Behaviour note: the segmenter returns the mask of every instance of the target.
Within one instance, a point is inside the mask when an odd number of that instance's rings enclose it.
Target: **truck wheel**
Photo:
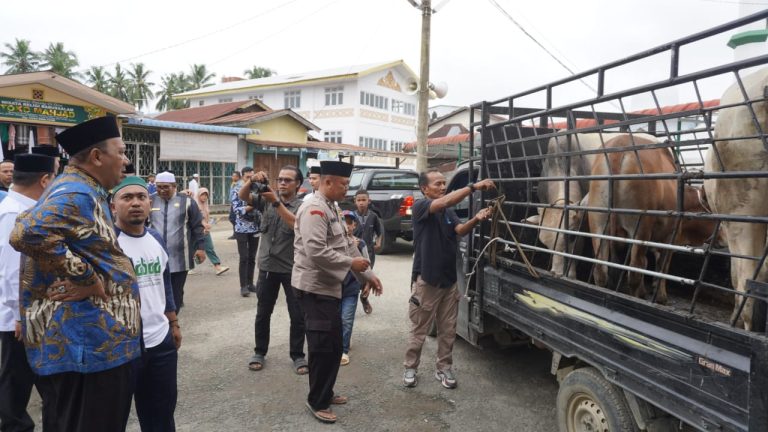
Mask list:
[[[393,231],[384,231],[383,236],[381,249],[380,254],[383,255],[392,253],[393,251],[397,236],[397,233]]]
[[[559,428],[560,432],[612,432],[637,431],[635,423],[622,392],[619,388],[607,381],[597,369],[589,367],[574,370],[561,382],[557,398],[557,411]]]

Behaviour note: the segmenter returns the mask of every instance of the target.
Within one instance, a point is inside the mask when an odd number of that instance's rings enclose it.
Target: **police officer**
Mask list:
[[[307,407],[318,420],[327,423],[334,423],[338,417],[330,410],[330,405],[344,404],[348,401],[346,397],[334,394],[333,390],[339,369],[342,352],[342,339],[340,306],[341,302],[341,284],[347,272],[352,271],[357,277],[371,285],[375,294],[380,295],[382,291],[381,281],[369,270],[370,262],[361,256],[351,238],[347,236],[339,210],[335,202],[345,198],[353,165],[344,162],[322,161],[318,190],[311,199],[302,205],[296,216],[294,248],[294,264],[292,276],[292,285],[297,288],[296,294],[302,307],[305,318],[309,360],[309,380],[310,388],[307,400]]]

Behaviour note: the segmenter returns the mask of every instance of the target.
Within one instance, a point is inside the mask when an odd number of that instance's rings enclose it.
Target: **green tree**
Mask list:
[[[121,67],[122,66],[117,62],[114,73],[107,73],[107,78],[108,76],[110,90],[109,94],[114,97],[129,103],[133,103],[130,96],[130,81]]]
[[[8,67],[5,73],[10,74],[23,73],[32,72],[38,70],[40,59],[40,54],[31,50],[29,40],[21,39],[16,38],[14,45],[5,42],[6,51],[1,52],[0,56],[3,60],[3,64]]]
[[[174,95],[191,89],[189,77],[183,72],[166,74],[161,79],[160,90],[155,93],[155,96],[158,100],[155,107],[159,111],[179,109],[188,107],[188,100],[177,99],[173,99]]]
[[[79,65],[76,53],[66,50],[62,42],[48,44],[50,45],[41,55],[43,63],[39,66],[44,69],[48,69],[60,75],[74,79],[80,78],[83,75],[75,70]]]
[[[155,84],[148,81],[149,75],[152,72],[144,68],[144,63],[137,63],[135,64],[131,64],[131,68],[127,73],[129,80],[129,95],[137,109],[141,110],[144,105],[149,106],[149,100],[153,95],[152,88]]]
[[[214,84],[209,82],[217,75],[214,73],[209,73],[205,65],[203,64],[192,64],[191,67],[191,72],[189,76],[189,82],[191,86],[191,89],[197,89],[209,86]]]
[[[254,65],[251,69],[248,69],[244,71],[245,76],[249,79],[254,79],[267,77],[278,74],[275,70]]]
[[[92,66],[85,74],[85,78],[92,88],[102,93],[109,94],[110,92],[110,84],[108,76],[103,67],[99,66]]]

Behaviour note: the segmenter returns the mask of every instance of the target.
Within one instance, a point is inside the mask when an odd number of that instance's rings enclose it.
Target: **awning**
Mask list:
[[[160,155],[159,160],[163,161],[174,160],[180,160],[206,162],[224,162],[237,163],[238,135],[202,133],[165,129],[160,129]]]

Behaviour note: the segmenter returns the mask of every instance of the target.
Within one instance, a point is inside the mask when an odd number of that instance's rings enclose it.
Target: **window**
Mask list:
[[[198,106],[204,106],[204,102],[205,104],[204,100],[200,100],[198,103]]]
[[[360,146],[377,150],[386,150],[387,144],[387,140],[378,138],[368,137],[362,137],[362,135],[359,139],[359,144]]]
[[[342,143],[342,131],[324,131],[323,134],[324,141],[328,142],[341,143]]]
[[[222,98],[218,99],[218,103],[225,103],[232,102],[233,100],[231,97],[229,98]]]
[[[329,87],[325,88],[325,105],[328,106],[339,105],[343,105],[343,90],[344,90],[343,86],[339,86],[335,87]]]
[[[409,103],[404,103],[404,108],[403,113],[410,116],[415,116],[416,114],[416,108],[415,104]]]
[[[372,190],[419,190],[418,181],[418,174],[410,172],[379,172],[374,174],[367,189]]]
[[[349,187],[348,185],[349,190],[355,190],[359,189],[362,184],[362,182],[364,178],[364,173],[357,171],[358,172],[353,172],[350,178]]]
[[[392,112],[397,113],[402,113],[404,109],[404,103],[405,102],[394,99],[392,99]]]
[[[360,93],[360,104],[380,109],[387,110],[389,106],[389,99],[385,97],[362,91]]]
[[[284,108],[288,109],[297,108],[301,107],[301,90],[293,90],[291,91],[284,91]]]
[[[402,152],[403,147],[405,143],[406,142],[400,141],[394,141],[394,140],[390,142],[391,144],[391,151],[396,152]]]
[[[260,94],[256,95],[249,95],[248,99],[251,100],[256,100],[263,101],[264,96],[263,94]]]

